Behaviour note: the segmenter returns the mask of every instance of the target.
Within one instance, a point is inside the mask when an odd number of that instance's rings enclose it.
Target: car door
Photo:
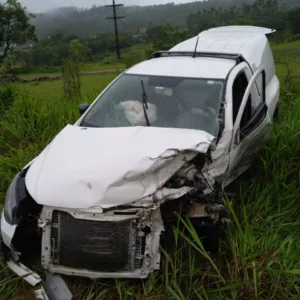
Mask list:
[[[229,184],[250,167],[254,161],[256,155],[266,142],[270,133],[271,127],[271,120],[266,102],[266,78],[264,69],[260,68],[252,77],[246,89],[241,103],[237,112],[233,114],[234,121],[232,138],[230,146],[228,176],[226,181],[224,184],[225,186]],[[259,98],[254,107],[253,105],[253,97],[251,97],[251,91],[256,88],[257,80],[261,75],[263,83],[262,92],[258,94]]]

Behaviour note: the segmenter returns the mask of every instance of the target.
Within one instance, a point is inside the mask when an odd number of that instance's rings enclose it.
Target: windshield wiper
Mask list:
[[[146,109],[148,109],[147,96],[145,89],[143,80],[141,80],[142,93],[143,107],[144,114],[146,121],[147,126],[151,126],[149,120],[148,115]]]

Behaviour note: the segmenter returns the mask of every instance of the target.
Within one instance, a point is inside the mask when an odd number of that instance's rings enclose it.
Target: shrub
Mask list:
[[[5,86],[0,88],[0,117],[13,105],[16,97],[17,97],[18,91],[17,89],[11,86]]]
[[[79,62],[74,60],[70,58],[64,60],[63,70],[62,71],[63,75],[64,89],[65,97],[68,99],[76,98],[81,96],[80,72],[80,66]]]
[[[127,50],[123,56],[123,60],[127,69],[138,63],[146,59],[148,55],[149,51],[149,47],[146,45],[135,45]]]

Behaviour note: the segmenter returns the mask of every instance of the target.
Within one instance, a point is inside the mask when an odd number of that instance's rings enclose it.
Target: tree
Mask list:
[[[190,33],[186,30],[182,30],[178,25],[166,24],[161,26],[156,26],[149,29],[147,31],[149,42],[152,42],[155,51],[156,50],[168,50],[177,44],[191,37]]]
[[[253,21],[249,18],[240,18],[236,20],[235,25],[252,25],[253,23]]]
[[[146,59],[149,55],[148,50],[149,52],[149,46],[145,45],[136,45],[125,51],[125,53],[123,56],[123,60],[125,63],[126,68],[129,68],[138,63]]]
[[[8,55],[4,58],[2,62],[2,66],[6,73],[12,73],[13,71],[13,67],[19,63],[20,62],[19,57],[16,53],[12,53],[14,54]]]
[[[217,12],[213,9],[201,11],[188,15],[186,23],[190,31],[194,33],[198,33],[209,28],[220,26],[233,25],[250,25],[271,28],[277,29],[277,34],[272,36],[272,40],[275,36],[289,40],[291,39],[291,33],[297,33],[297,28],[300,28],[300,9],[297,14],[297,9],[289,10],[282,10],[282,0],[256,0],[249,3],[245,3],[241,6],[235,5],[228,9],[221,8]],[[231,0],[232,4],[239,0]]]
[[[64,88],[64,93],[66,98],[69,99],[77,98],[81,96],[80,72],[79,66],[80,65],[70,58],[68,58],[64,60],[63,68],[62,69]]]
[[[79,39],[75,39],[70,42],[69,51],[69,57],[76,63],[81,63],[85,61],[86,59],[90,54],[91,50],[87,47],[81,43]]]
[[[62,68],[64,87],[64,91],[66,98],[70,99],[82,96],[81,95],[80,73],[81,63],[85,61],[86,57],[90,54],[90,49],[81,43],[79,39],[75,39],[70,42],[69,46],[68,57],[64,61],[63,68]]]
[[[300,32],[300,8],[295,8],[297,9],[290,10],[288,14],[289,19],[292,29],[294,33],[299,34]]]
[[[8,53],[13,52],[15,45],[19,45],[26,42],[31,40],[36,41],[37,39],[35,32],[35,26],[30,23],[30,19],[34,16],[27,12],[26,8],[21,5],[17,0],[7,0],[4,4],[0,3],[0,58],[1,60],[6,57]]]

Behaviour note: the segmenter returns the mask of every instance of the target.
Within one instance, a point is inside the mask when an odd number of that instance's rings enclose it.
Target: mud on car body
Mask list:
[[[279,101],[279,82],[275,72],[274,60],[266,35],[274,31],[269,29],[245,26],[233,26],[209,29],[167,51],[155,53],[147,60],[127,70],[112,82],[91,105],[83,104],[79,107],[82,117],[73,125],[67,125],[54,139],[45,150],[16,176],[8,190],[1,221],[1,236],[12,268],[22,268],[20,259],[33,245],[27,241],[32,240],[40,252],[43,269],[51,273],[82,276],[92,278],[146,278],[151,272],[160,268],[160,255],[159,248],[162,233],[166,230],[175,210],[181,209],[184,215],[196,221],[205,219],[209,223],[219,223],[226,217],[226,211],[218,195],[241,174],[250,167],[256,154],[268,138],[271,122]]]

